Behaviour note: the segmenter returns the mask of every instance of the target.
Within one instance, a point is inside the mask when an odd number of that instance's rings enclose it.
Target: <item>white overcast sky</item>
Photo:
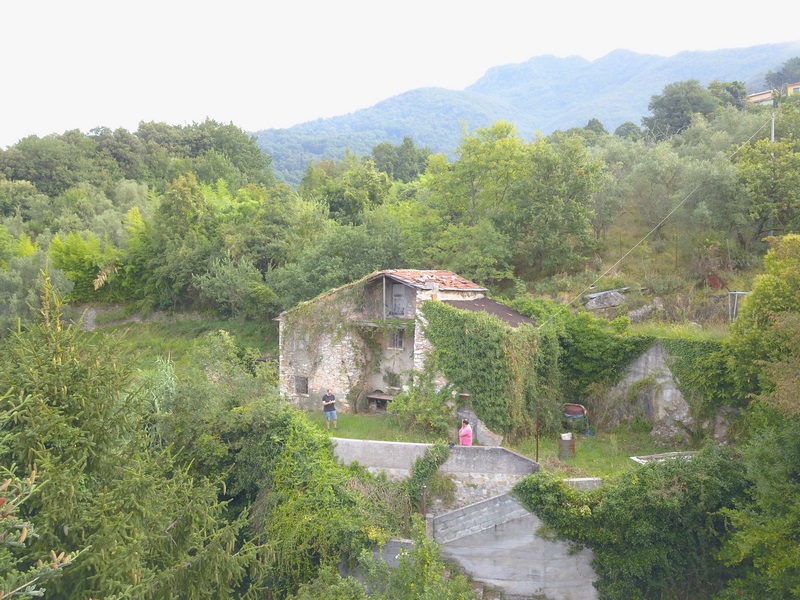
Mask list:
[[[432,86],[460,90],[476,81],[492,66],[523,62],[538,55],[580,56],[593,61],[618,48],[667,57],[686,50],[716,50],[798,40],[797,20],[774,15],[768,5],[701,0],[648,3],[627,0],[585,1],[494,0],[474,3],[462,0],[260,0],[212,2],[175,0],[6,0],[0,9],[0,47],[3,56],[0,78],[0,149],[30,134],[41,136],[77,128],[84,132],[98,126],[136,130],[140,120],[187,124],[210,118],[251,131],[274,127],[281,128],[311,120],[349,113],[411,89]]]

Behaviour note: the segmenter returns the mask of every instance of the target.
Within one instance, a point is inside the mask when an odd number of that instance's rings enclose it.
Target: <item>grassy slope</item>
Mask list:
[[[209,332],[225,330],[234,336],[239,345],[257,349],[260,353],[277,357],[277,324],[273,322],[260,323],[231,320],[193,318],[176,319],[172,318],[141,322],[128,322],[104,326],[100,326],[98,330],[104,335],[110,335],[118,340],[121,352],[139,367],[148,365],[158,356],[171,359],[176,362],[180,362],[186,354],[194,340]]]

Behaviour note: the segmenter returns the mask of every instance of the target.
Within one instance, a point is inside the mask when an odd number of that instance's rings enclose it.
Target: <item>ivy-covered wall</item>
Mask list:
[[[438,370],[461,392],[469,393],[473,410],[490,429],[510,435],[530,433],[533,429],[537,404],[544,423],[552,423],[557,420],[560,411],[557,390],[559,378],[557,364],[557,344],[555,338],[531,326],[525,325],[515,329],[490,314],[462,311],[438,302],[424,302],[423,311],[427,323],[423,327],[424,333],[432,345],[431,362],[427,368]]]

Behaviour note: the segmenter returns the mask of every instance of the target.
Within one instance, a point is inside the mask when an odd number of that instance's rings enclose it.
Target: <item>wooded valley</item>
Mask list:
[[[447,443],[437,443],[402,484],[336,463],[329,439],[276,392],[274,318],[284,310],[383,268],[448,269],[488,288],[490,296],[534,318],[539,327],[514,334],[496,322],[430,310],[430,326],[444,352],[435,368],[476,391],[474,410],[513,439],[531,430],[536,409],[548,431],[557,431],[562,402],[598,400],[639,350],[661,335],[674,339],[675,367],[698,426],[687,434],[699,457],[691,465],[655,464],[626,472],[593,493],[574,493],[546,472],[529,478],[516,492],[557,534],[593,549],[601,598],[791,598],[800,590],[796,534],[800,521],[800,407],[795,398],[800,364],[800,95],[777,95],[773,105],[752,105],[740,82],[673,82],[651,100],[649,115],[608,132],[599,120],[527,142],[505,121],[464,133],[454,160],[406,140],[376,144],[369,155],[310,163],[299,186],[278,182],[255,140],[235,125],[207,121],[186,126],[142,122],[136,131],[100,129],[26,138],[0,154],[0,453],[5,483],[0,494],[0,582],[5,595],[86,598],[367,598],[365,583],[336,573],[339,563],[361,564],[374,598],[472,598],[468,580],[446,570],[418,520],[419,491],[447,456]],[[224,329],[198,338],[180,361],[161,355],[143,366],[122,356],[118,339],[84,331],[67,318],[86,306],[113,306],[145,316],[156,311],[259,324],[264,346],[249,348]],[[439,433],[448,398],[422,385],[396,403],[417,426]],[[418,544],[399,569],[391,572],[366,549],[396,535],[413,536]],[[582,304],[590,290],[628,290],[613,319],[590,315]],[[471,358],[480,374],[447,359],[447,347],[461,343],[454,332],[471,328],[485,339]],[[735,412],[735,426],[723,445],[709,435],[708,422],[723,409]],[[770,73],[779,84],[800,82],[800,57]],[[626,315],[647,305],[649,325],[694,333],[655,334]],[[735,321],[730,324],[727,291],[750,291]]]

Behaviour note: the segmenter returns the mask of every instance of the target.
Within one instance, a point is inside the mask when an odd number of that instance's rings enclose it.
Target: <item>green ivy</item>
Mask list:
[[[542,415],[555,414],[559,411],[556,403],[558,375],[557,350],[554,338],[526,325],[514,329],[490,314],[462,311],[439,302],[428,301],[422,307],[427,321],[424,330],[433,347],[431,368],[442,372],[455,388],[469,393],[472,406],[478,416],[490,429],[512,435],[528,432],[532,429],[535,409],[538,404]],[[543,356],[540,348],[550,352],[551,356]]]
[[[670,357],[670,368],[681,392],[689,405],[692,417],[699,422],[713,416],[720,407],[741,405],[745,399],[738,397],[735,382],[731,368],[732,363],[729,345],[726,341],[711,340],[671,339],[660,340]]]
[[[634,335],[627,332],[630,321],[627,317],[619,317],[611,321],[598,318],[584,312],[573,315],[568,313],[564,320],[564,331],[560,337],[563,353],[563,372],[567,387],[564,392],[578,400],[586,394],[592,384],[605,383],[613,385],[619,381],[627,367],[654,343],[655,337]]]
[[[423,456],[418,457],[414,462],[410,476],[406,481],[408,494],[413,504],[419,506],[421,502],[423,486],[425,486],[431,481],[438,471],[439,467],[444,464],[449,457],[449,447],[447,443],[443,441],[438,441],[426,450]]]
[[[717,558],[726,529],[722,512],[745,500],[747,483],[743,477],[740,458],[733,448],[709,444],[692,458],[651,463],[625,473],[596,491],[580,492],[572,489],[549,473],[541,472],[527,477],[515,486],[514,494],[558,536],[591,549],[594,555],[592,566],[599,579],[595,584],[601,598],[625,600],[635,599],[674,600],[685,598],[705,599],[714,597],[737,572]]]

